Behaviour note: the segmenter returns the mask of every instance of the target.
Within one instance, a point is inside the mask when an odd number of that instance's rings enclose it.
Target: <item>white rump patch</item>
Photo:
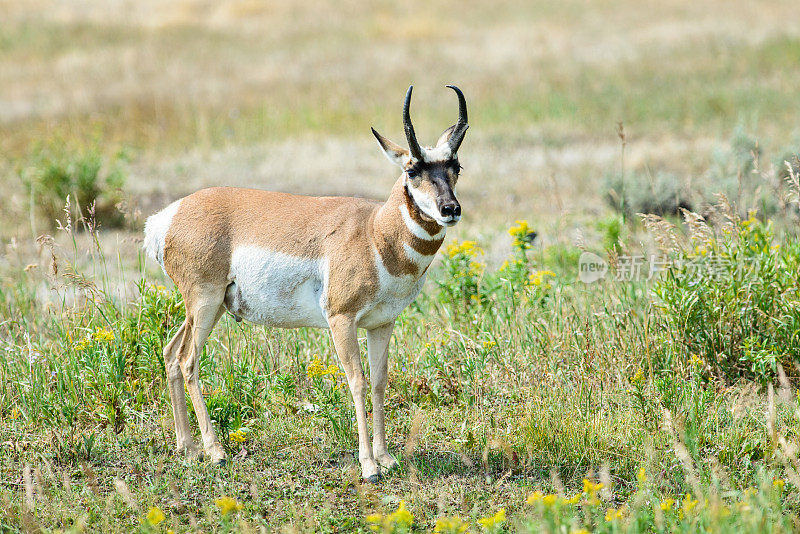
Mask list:
[[[240,246],[233,251],[229,277],[231,284],[226,292],[225,303],[233,314],[254,323],[286,328],[305,327],[328,327],[325,310],[327,295],[328,261],[324,258],[300,258],[254,246]]]
[[[440,239],[444,237],[446,233],[446,227],[443,226],[437,234],[433,235],[429,234],[424,228],[411,218],[408,208],[405,204],[401,204],[399,207],[403,220],[406,226],[411,233],[418,238],[424,240],[432,241]]]
[[[162,210],[149,217],[145,223],[143,248],[151,258],[155,259],[164,269],[164,255],[165,237],[171,225],[173,217],[179,208],[182,198],[175,201]]]

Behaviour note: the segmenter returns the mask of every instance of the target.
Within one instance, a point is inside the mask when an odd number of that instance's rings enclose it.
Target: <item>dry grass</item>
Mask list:
[[[797,55],[797,3],[788,0],[757,6],[747,2],[593,4],[508,1],[501,4],[464,6],[455,2],[363,5],[357,2],[263,4],[249,1],[216,3],[196,2],[2,2],[0,44],[0,171],[11,190],[0,236],[26,235],[27,205],[14,170],[35,143],[55,134],[82,141],[99,140],[109,150],[124,146],[133,152],[131,198],[147,213],[172,198],[209,184],[227,183],[314,193],[384,196],[395,176],[375,148],[367,127],[374,125],[390,137],[401,138],[399,103],[409,81],[418,85],[415,116],[423,139],[432,139],[454,118],[454,99],[440,86],[456,81],[469,96],[472,128],[462,151],[466,170],[462,183],[468,231],[495,232],[518,216],[550,224],[547,234],[575,223],[569,214],[595,215],[601,208],[596,190],[600,175],[616,166],[617,146],[614,131],[617,120],[627,121],[630,168],[665,169],[690,176],[707,167],[710,147],[743,119],[751,124],[758,138],[786,145],[785,133],[798,122],[794,91],[800,79],[787,62]]]
[[[609,215],[601,196],[603,175],[620,169],[617,121],[625,121],[625,172],[647,175],[668,171],[697,189],[709,182],[712,155],[742,122],[752,136],[781,151],[797,140],[800,47],[800,5],[794,0],[559,2],[512,0],[499,3],[359,2],[154,1],[0,0],[0,241],[0,288],[8,304],[0,323],[17,337],[2,346],[16,359],[32,343],[69,352],[69,342],[44,328],[62,298],[71,304],[77,293],[47,278],[48,254],[34,243],[48,221],[34,221],[19,174],[36,144],[60,136],[79,146],[98,145],[109,155],[122,148],[128,151],[126,201],[143,218],[171,200],[207,185],[226,184],[306,193],[385,197],[397,174],[376,148],[368,127],[401,141],[400,104],[407,84],[415,83],[414,117],[421,140],[431,142],[456,116],[455,98],[441,86],[455,82],[468,94],[471,127],[461,153],[465,170],[458,190],[466,216],[450,237],[477,239],[488,251],[482,261],[495,266],[507,256],[511,240],[506,230],[517,219],[530,219],[544,245],[601,242],[596,223]],[[408,379],[402,362],[418,362],[433,339],[449,340],[448,366],[467,353],[449,319],[417,311],[395,350],[393,394],[398,416],[390,429],[393,450],[402,450],[411,434],[418,450],[406,470],[377,489],[351,484],[351,469],[326,425],[302,413],[288,416],[271,396],[249,456],[238,460],[222,475],[201,465],[179,465],[171,452],[169,412],[160,382],[146,391],[161,399],[144,407],[125,442],[106,436],[89,470],[60,466],[55,473],[37,455],[50,453],[54,437],[26,430],[22,420],[0,432],[0,441],[15,448],[1,465],[6,492],[20,511],[26,482],[46,506],[47,525],[64,525],[87,514],[92,525],[136,528],[149,505],[163,505],[182,530],[218,524],[213,498],[236,491],[254,517],[296,522],[303,531],[354,527],[368,511],[394,509],[398,498],[412,499],[421,525],[432,526],[435,517],[449,512],[477,518],[507,503],[512,514],[532,487],[559,489],[548,474],[557,464],[572,490],[604,454],[618,470],[623,494],[635,484],[631,466],[645,457],[643,438],[652,435],[630,406],[629,376],[660,341],[650,338],[649,305],[642,288],[604,296],[577,288],[577,303],[530,312],[532,319],[498,329],[520,347],[502,351],[477,404],[415,408],[400,389]],[[302,377],[307,356],[324,347],[323,334],[286,334],[227,324],[211,344],[229,360],[240,349],[255,358],[269,343],[303,345],[294,364]],[[108,297],[134,294],[140,235],[135,223],[129,230],[100,232]],[[90,276],[99,266],[86,235],[57,234],[56,253]],[[742,413],[755,422],[739,431],[761,437],[764,396],[744,388]],[[532,422],[564,420],[566,433],[548,442]],[[512,441],[524,464],[518,471],[503,449],[487,442],[494,435]],[[136,506],[124,504],[124,492],[110,486],[117,475],[135,481]],[[714,438],[732,459],[740,442],[722,431]],[[594,440],[608,426],[625,426],[637,435],[607,431],[603,442]],[[723,405],[735,405],[737,390],[719,392]],[[158,267],[147,264],[147,280],[162,280]],[[415,416],[423,420],[421,435],[412,431]],[[468,444],[471,431],[487,443]],[[23,461],[36,467],[26,480]],[[87,483],[94,472],[102,491]],[[743,467],[748,482],[755,476],[753,468]]]

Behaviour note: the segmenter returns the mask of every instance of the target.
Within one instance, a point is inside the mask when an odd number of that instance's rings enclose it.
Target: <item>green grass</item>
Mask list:
[[[599,532],[692,530],[765,532],[795,525],[799,482],[795,449],[800,407],[792,385],[779,381],[775,395],[744,379],[726,386],[694,351],[693,342],[661,307],[649,284],[604,282],[586,286],[561,272],[545,273],[530,258],[552,254],[531,244],[525,222],[510,229],[515,238],[508,264],[496,270],[481,266],[478,247],[467,243],[448,246],[427,290],[399,319],[392,345],[387,403],[390,447],[401,460],[401,468],[377,486],[361,486],[353,452],[355,445],[351,403],[340,373],[310,371],[313,360],[321,371],[336,362],[328,335],[320,330],[273,331],[224,318],[207,345],[200,372],[209,410],[232,461],[221,469],[173,455],[173,430],[160,350],[183,319],[179,293],[151,284],[140,269],[136,288],[125,298],[115,297],[104,269],[82,275],[70,269],[85,252],[78,248],[56,255],[63,274],[53,278],[21,265],[8,267],[1,288],[3,351],[0,357],[0,415],[2,528],[7,531],[45,529],[220,531],[292,527],[304,531],[367,530],[371,520],[391,531],[406,528],[396,510],[401,500],[414,517],[412,531],[432,530],[439,519],[459,516],[477,533],[502,507],[506,519],[495,526],[506,531],[551,531],[587,529]],[[765,239],[758,225],[749,221],[737,240]],[[48,305],[34,294],[44,283],[53,287]],[[217,499],[233,498],[237,508],[225,516]],[[792,234],[784,234],[781,248],[797,247]],[[104,265],[95,240],[95,267]],[[777,254],[768,247],[760,252],[767,259]],[[584,479],[605,485],[599,491]]]
[[[797,149],[797,94],[800,44],[788,21],[797,20],[797,2],[609,3],[518,1],[466,6],[456,2],[261,4],[245,1],[214,5],[141,2],[124,12],[93,1],[55,11],[37,3],[9,3],[8,23],[0,27],[0,71],[12,73],[0,86],[0,240],[0,532],[113,531],[174,532],[282,531],[321,532],[458,530],[462,520],[471,532],[768,532],[800,530],[799,398],[797,392],[797,184],[785,186],[774,165]],[[200,377],[212,417],[232,461],[222,469],[177,457],[161,352],[183,317],[181,298],[158,270],[138,257],[141,218],[190,190],[214,183],[376,196],[391,175],[368,133],[369,125],[400,142],[400,104],[408,83],[416,84],[412,114],[422,141],[431,140],[454,119],[454,100],[443,84],[458,83],[468,96],[471,129],[463,150],[464,176],[458,186],[466,217],[454,234],[478,243],[444,248],[421,297],[400,316],[391,345],[387,404],[389,444],[402,466],[376,487],[360,482],[351,404],[340,375],[313,371],[337,364],[327,331],[275,330],[222,319],[206,347]],[[687,261],[705,261],[691,228],[676,247],[662,247],[667,224],[652,218],[647,233],[635,215],[641,200],[686,193],[717,234],[712,251],[757,256],[765,268],[719,280],[666,277],[651,282],[576,283],[581,246],[604,256],[663,253]],[[98,228],[61,209],[66,193],[100,200],[114,216],[120,199],[126,212],[124,229]],[[624,156],[624,205],[605,209],[603,179],[621,175],[617,121],[628,135]],[[739,210],[705,210],[721,190]],[[56,217],[72,230],[35,242]],[[758,219],[743,227],[749,206],[759,208]],[[320,143],[324,160],[306,161]]]

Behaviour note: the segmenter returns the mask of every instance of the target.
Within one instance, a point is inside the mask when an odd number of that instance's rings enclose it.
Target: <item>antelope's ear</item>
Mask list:
[[[456,125],[454,124],[443,132],[437,141],[436,148],[448,142],[452,134],[455,129]]]
[[[373,128],[370,129],[376,138],[381,148],[388,159],[393,163],[403,168],[407,165],[410,159],[410,154],[408,150],[387,139],[380,134]]]

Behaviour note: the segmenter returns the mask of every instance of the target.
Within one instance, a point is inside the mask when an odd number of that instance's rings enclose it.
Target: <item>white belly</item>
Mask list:
[[[291,328],[307,326],[314,327],[328,327],[324,310],[326,297],[327,263],[324,259],[312,259],[300,258],[256,247],[247,246],[235,249],[232,256],[230,275],[231,284],[226,293],[225,304],[234,315],[250,322],[278,327]]]

